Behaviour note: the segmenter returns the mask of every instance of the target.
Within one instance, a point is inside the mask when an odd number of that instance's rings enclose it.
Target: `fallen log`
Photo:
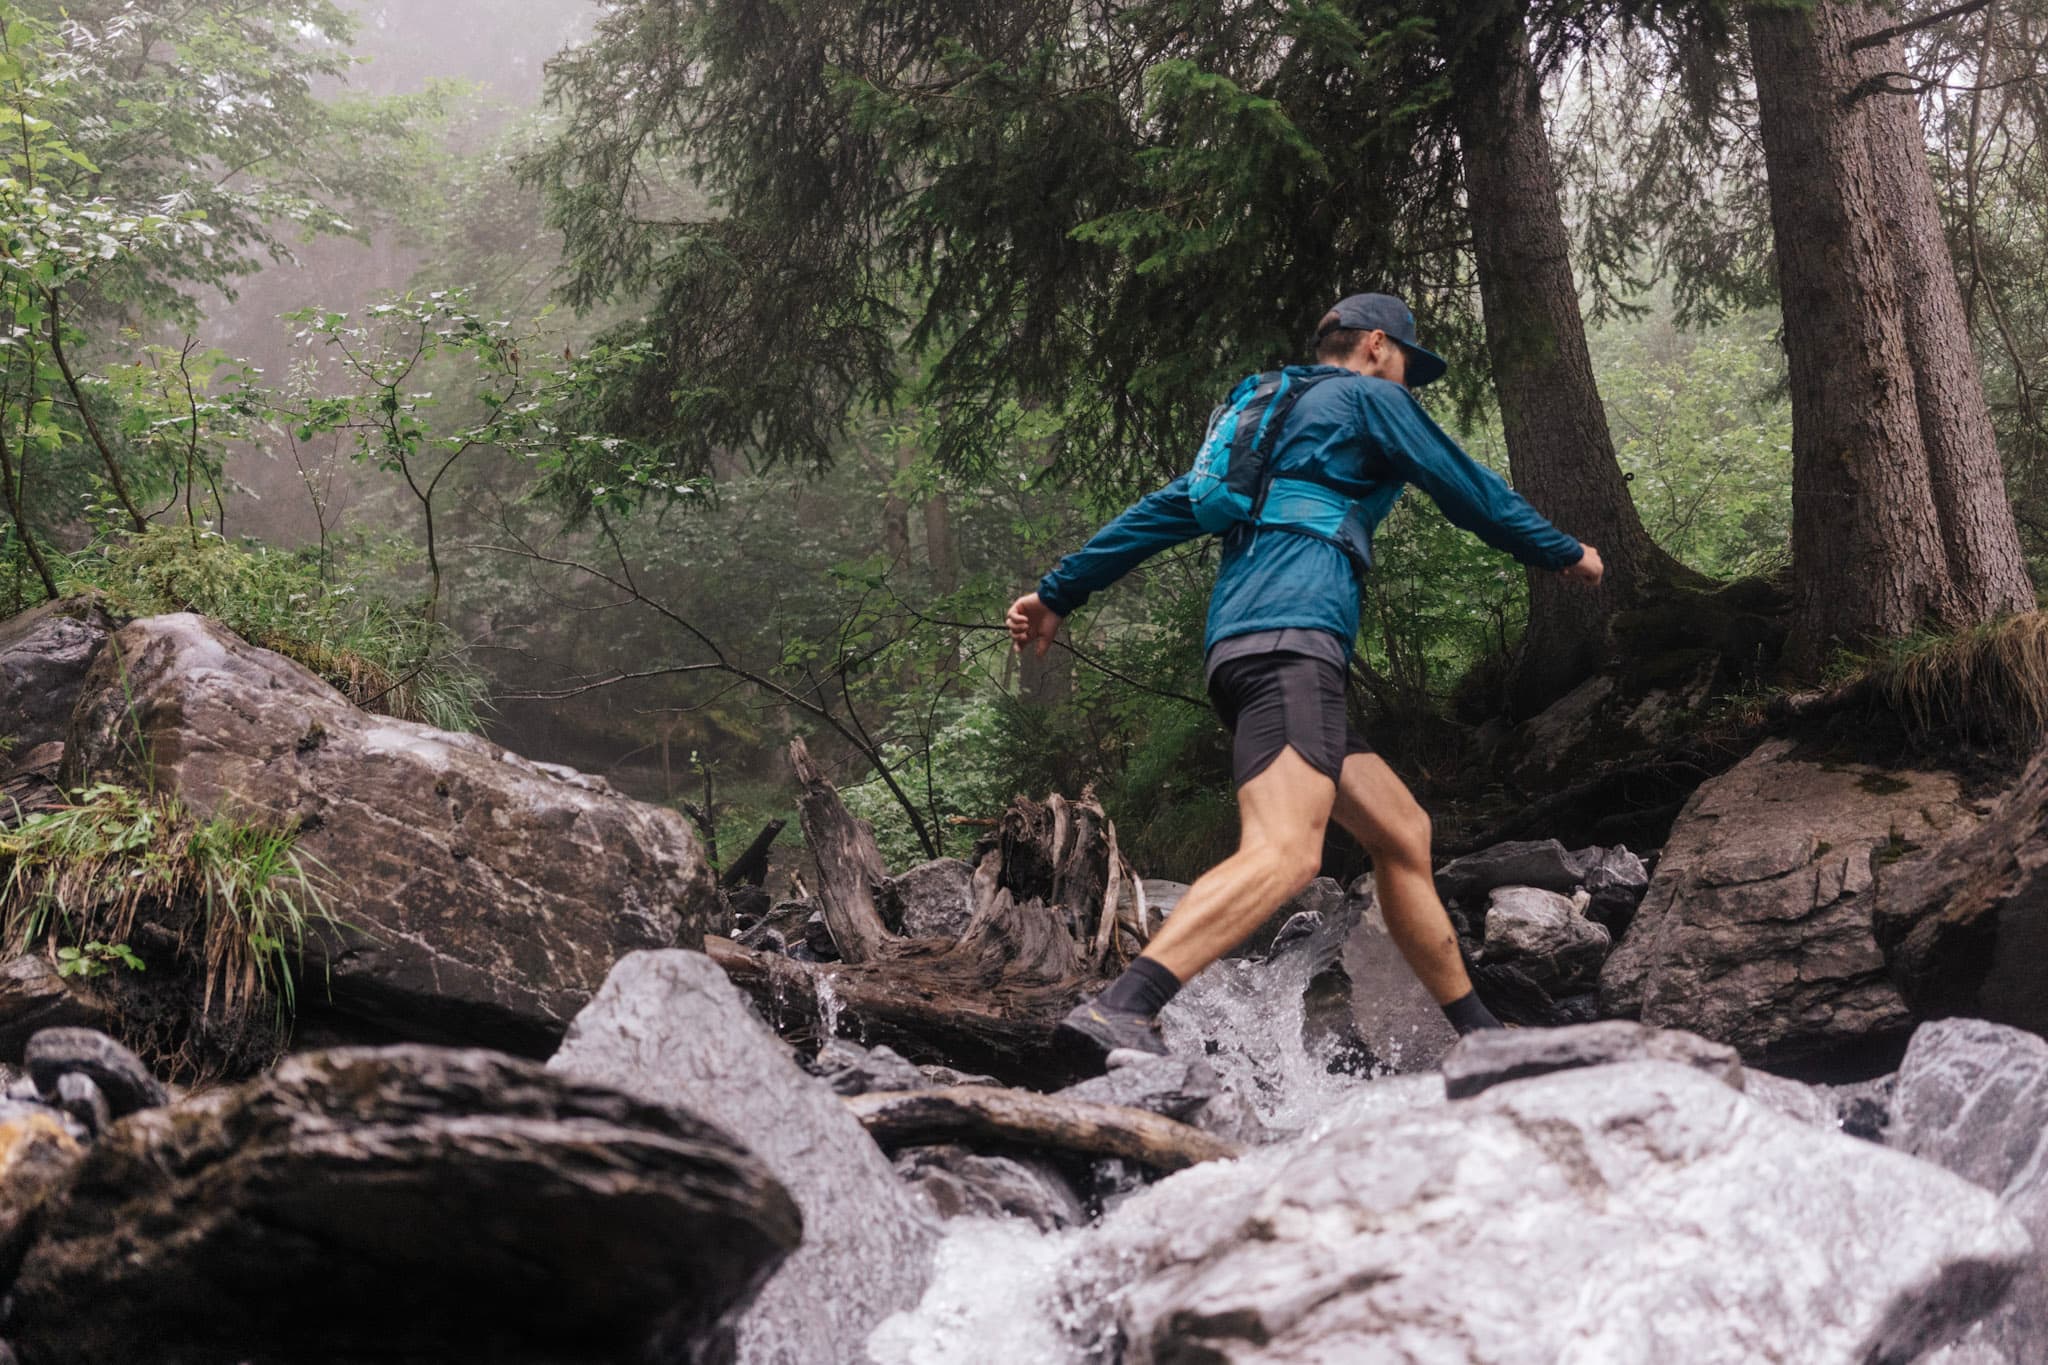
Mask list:
[[[922,1091],[873,1093],[848,1098],[846,1102],[876,1142],[886,1148],[960,1140],[1017,1143],[1091,1156],[1120,1157],[1169,1173],[1210,1160],[1234,1158],[1242,1153],[1241,1146],[1175,1120],[1140,1109],[988,1087],[964,1086]]]
[[[800,788],[800,823],[806,842],[814,854],[819,874],[818,894],[825,921],[844,962],[865,962],[882,954],[891,936],[876,905],[876,890],[887,875],[871,829],[853,818],[800,739],[790,742],[790,760]]]

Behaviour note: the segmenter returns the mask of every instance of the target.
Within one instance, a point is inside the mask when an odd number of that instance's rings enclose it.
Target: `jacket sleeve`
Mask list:
[[[1194,515],[1185,474],[1161,489],[1145,496],[1096,533],[1082,549],[1064,557],[1038,583],[1038,596],[1052,610],[1065,617],[1083,605],[1093,593],[1112,584],[1151,555],[1205,533]]]
[[[1579,541],[1552,525],[1497,474],[1476,462],[1429,417],[1412,396],[1389,382],[1361,385],[1366,430],[1402,479],[1422,489],[1453,523],[1530,566],[1555,570],[1577,563],[1585,551]]]

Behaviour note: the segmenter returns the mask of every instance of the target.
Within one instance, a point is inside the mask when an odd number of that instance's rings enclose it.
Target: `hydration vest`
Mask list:
[[[1367,566],[1360,554],[1338,536],[1356,496],[1333,485],[1316,470],[1274,475],[1269,468],[1274,449],[1298,400],[1329,374],[1304,376],[1277,370],[1245,377],[1211,413],[1207,431],[1187,479],[1195,520],[1207,531],[1224,534],[1239,526],[1304,535],[1342,549],[1362,576]]]

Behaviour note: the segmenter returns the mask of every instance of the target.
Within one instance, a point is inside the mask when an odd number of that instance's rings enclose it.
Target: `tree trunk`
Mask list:
[[[1643,526],[1617,460],[1592,371],[1542,109],[1541,87],[1529,55],[1527,30],[1517,11],[1454,43],[1452,111],[1458,129],[1488,347],[1515,486],[1558,527],[1601,550],[1607,576],[1600,590],[1586,591],[1546,571],[1530,570],[1530,620],[1511,686],[1511,708],[1520,715],[1536,711],[1593,672],[1606,654],[1608,620],[1654,578],[1684,575],[1685,570],[1656,547]]]
[[[1882,72],[1899,69],[1896,42],[1856,52],[1855,39],[1887,23],[1882,11],[1841,0],[1821,0],[1809,9],[1753,6],[1748,17],[1768,175],[1794,421],[1793,516],[1794,609],[1785,662],[1796,674],[1815,674],[1836,649],[1904,635],[1927,624],[1959,628],[2031,604],[1955,283],[1933,210],[1931,182],[1909,96],[1882,93]]]

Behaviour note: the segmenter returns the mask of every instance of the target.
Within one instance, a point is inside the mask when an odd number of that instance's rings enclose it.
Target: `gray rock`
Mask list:
[[[1533,887],[1556,892],[1569,892],[1581,883],[1587,871],[1583,856],[1567,851],[1557,839],[1503,842],[1453,860],[1434,874],[1439,895],[1447,901],[1473,901],[1498,887],[1513,886]]]
[[[133,1052],[101,1032],[85,1028],[50,1028],[31,1036],[25,1051],[26,1068],[45,1098],[57,1097],[60,1079],[67,1074],[79,1074],[91,1080],[102,1094],[114,1118],[169,1103],[169,1093]]]
[[[326,870],[330,908],[347,929],[307,946],[307,977],[324,985],[299,993],[302,1005],[334,1009],[400,1033],[546,1054],[622,952],[698,942],[721,911],[712,877],[685,819],[676,811],[623,798],[601,780],[531,763],[484,739],[366,713],[296,663],[249,645],[198,615],[180,614],[136,621],[116,633],[87,676],[67,747],[66,780],[134,779],[138,752],[149,754],[154,787],[202,814],[231,810],[238,818],[299,825],[298,854]]]
[[[1555,1072],[1639,1061],[1662,1061],[1695,1068],[1740,1091],[1744,1085],[1744,1069],[1734,1049],[1680,1031],[1660,1030],[1627,1021],[1612,1020],[1552,1029],[1484,1030],[1464,1037],[1442,1062],[1445,1093],[1451,1099],[1469,1098],[1502,1083]]]
[[[1811,1126],[1833,1130],[1840,1129],[1840,1116],[1831,1096],[1825,1089],[1763,1071],[1753,1069],[1746,1072],[1741,1089],[1751,1098],[1780,1114]]]
[[[88,598],[69,598],[45,604],[0,623],[0,735],[12,736],[17,756],[43,744],[64,739],[70,716],[89,668],[111,631],[111,622],[99,605]]]
[[[1381,1070],[1397,1073],[1433,1072],[1459,1039],[1455,1030],[1407,964],[1389,934],[1369,880],[1353,889],[1361,903],[1358,923],[1343,947],[1343,964],[1351,984],[1352,1019],[1358,1036]]]
[[[1590,897],[1586,915],[1614,932],[1624,929],[1645,896],[1650,882],[1650,875],[1642,859],[1622,845],[1609,849],[1584,849],[1574,855],[1583,861],[1586,869],[1581,884]]]
[[[1485,960],[1515,964],[1553,996],[1579,993],[1597,984],[1600,968],[1612,943],[1607,929],[1582,915],[1572,900],[1555,892],[1526,886],[1496,887],[1490,894],[1484,941]]]
[[[842,1102],[823,1081],[805,1074],[714,962],[698,953],[636,953],[621,960],[591,1004],[577,1017],[549,1070],[624,1090],[656,1102],[681,1103],[747,1139],[766,1167],[787,1187],[804,1215],[804,1242],[739,1323],[741,1365],[809,1365],[861,1361],[857,1346],[882,1318],[917,1301],[929,1274],[937,1228]]]
[[[1898,1075],[1887,1144],[1943,1167],[1998,1196],[2003,1207],[2031,1233],[2037,1250],[2004,1309],[1974,1328],[1954,1357],[1936,1357],[1947,1365],[1978,1359],[2012,1365],[2035,1365],[2048,1356],[2048,1043],[2032,1033],[1981,1020],[1949,1019],[1922,1025],[1914,1034]]]
[[[1046,1233],[1086,1222],[1086,1211],[1070,1182],[1046,1161],[981,1154],[957,1145],[906,1148],[895,1157],[895,1172],[942,1217],[1022,1218]]]
[[[1203,1057],[1167,1056],[1133,1060],[1111,1067],[1107,1072],[1056,1092],[1063,1097],[1148,1110],[1244,1144],[1264,1141],[1269,1134],[1254,1112],[1239,1096],[1225,1088],[1211,1064]]]
[[[1889,1125],[1897,1077],[1894,1073],[1866,1081],[1823,1087],[1832,1102],[1841,1131],[1867,1140],[1882,1141],[1885,1130]]]
[[[1423,1107],[1261,1152],[1223,1169],[1193,1169],[1137,1195],[1105,1219],[1061,1288],[1064,1302],[1099,1314],[1081,1330],[1088,1345],[1121,1338],[1126,1365],[1445,1360],[1475,1365],[1546,1365],[1559,1361],[1683,1360],[1688,1365],[1752,1365],[1756,1360],[1904,1362],[1995,1306],[2029,1251],[2025,1234],[1986,1193],[1926,1163],[1785,1119],[1693,1068],[1641,1061],[1534,1078],[1459,1104]]]
[[[1612,674],[1601,673],[1587,679],[1570,692],[1518,727],[1508,742],[1505,763],[1513,780],[1524,789],[1555,785],[1559,775],[1582,769],[1608,725],[1609,699],[1617,693],[1618,681]]]
[[[943,858],[914,867],[890,879],[881,896],[885,914],[900,925],[899,934],[913,938],[957,939],[974,914],[973,867],[959,859]]]
[[[342,1050],[291,1057],[265,1078],[115,1124],[44,1205],[41,1231],[15,1279],[9,1335],[26,1358],[63,1365],[142,1360],[178,1365],[258,1359],[278,1365],[482,1359],[520,1365],[725,1359],[730,1318],[800,1238],[800,1219],[785,1190],[726,1133],[685,1113],[545,1072],[539,1065],[493,1053],[402,1047]]]
[[[26,954],[0,964],[0,1058],[17,1061],[23,1057],[29,1038],[41,1030],[62,1027],[77,1027],[104,1030],[117,1024],[114,1006],[83,980],[62,977],[49,962],[37,954]]]
[[[886,1046],[867,1048],[845,1039],[828,1038],[805,1068],[823,1080],[839,1095],[852,1096],[876,1092],[912,1091],[933,1088],[934,1083],[917,1067]]]
[[[1952,774],[1920,771],[1885,772],[1861,765],[1796,759],[1792,741],[1773,738],[1727,772],[1701,785],[1678,818],[1640,911],[1601,971],[1601,1011],[1729,1042],[1754,1063],[1785,1068],[1859,1048],[1904,1042],[1912,1018],[1889,977],[1871,929],[1872,860],[1935,843],[1975,821]]]
[[[90,1077],[72,1070],[58,1077],[53,1103],[72,1117],[92,1135],[96,1137],[106,1131],[113,1121],[111,1109],[105,1096]]]
[[[1927,856],[1878,865],[1872,927],[1894,980],[1920,1018],[1966,1014],[2048,1034],[2048,842],[2048,749],[2043,750],[1992,808],[1981,825],[1956,836]]]

